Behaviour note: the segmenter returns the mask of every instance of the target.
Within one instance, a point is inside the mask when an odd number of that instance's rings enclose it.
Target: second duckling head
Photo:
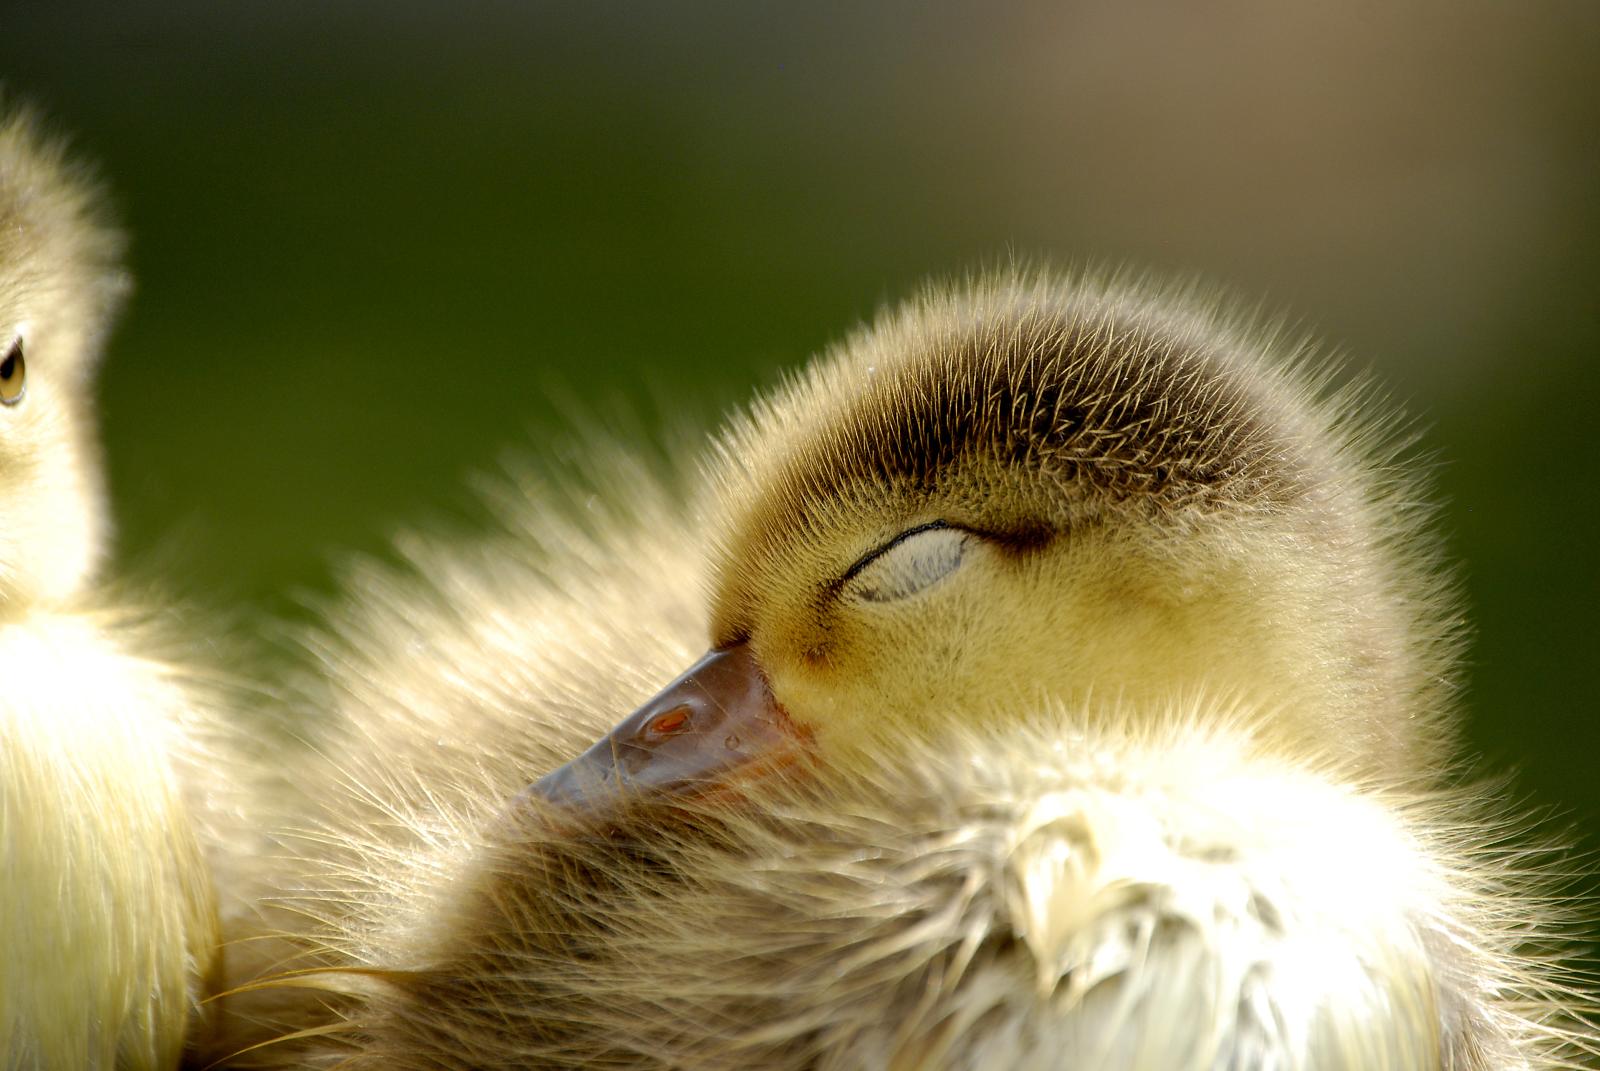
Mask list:
[[[708,655],[577,762],[541,783],[545,796],[590,797],[599,789],[703,790],[807,752],[840,762],[879,761],[898,735],[994,724],[1066,709],[1081,717],[1156,718],[1181,706],[1257,722],[1267,744],[1387,779],[1411,779],[1433,765],[1451,640],[1445,594],[1375,428],[1350,398],[1317,401],[1317,383],[1263,333],[1195,301],[1125,287],[1013,274],[961,288],[933,290],[863,329],[733,425],[714,454],[705,509],[711,548]]]
[[[26,111],[0,116],[0,617],[12,606],[62,600],[74,594],[100,559],[107,534],[98,451],[92,428],[92,374],[101,342],[128,283],[120,266],[121,236],[104,221],[96,184],[63,157],[60,147],[42,136]]]

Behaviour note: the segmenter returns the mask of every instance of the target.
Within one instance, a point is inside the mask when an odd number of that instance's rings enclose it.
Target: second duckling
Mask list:
[[[201,995],[217,961],[218,924],[212,885],[192,815],[207,795],[198,749],[199,726],[213,722],[202,696],[147,613],[109,595],[97,576],[108,535],[91,410],[94,365],[125,284],[118,235],[105,222],[96,187],[24,113],[0,117],[0,1066],[11,1068],[167,1070],[178,1066],[187,1036],[202,1033]]]

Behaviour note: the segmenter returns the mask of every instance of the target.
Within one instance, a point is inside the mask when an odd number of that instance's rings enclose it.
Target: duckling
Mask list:
[[[1541,877],[1486,791],[1452,776],[1457,608],[1387,414],[1362,390],[1331,391],[1304,351],[1190,293],[1014,272],[930,291],[873,321],[729,424],[694,477],[654,477],[640,462],[599,462],[598,494],[533,488],[505,495],[507,532],[475,547],[412,540],[409,571],[361,570],[346,609],[317,641],[334,717],[279,835],[299,870],[276,877],[304,969],[254,981],[314,995],[251,1060],[361,1068],[1557,1068],[1594,1050],[1589,1000],[1551,954],[1561,935]]]
[[[91,373],[125,285],[119,235],[107,224],[95,185],[22,112],[0,119],[0,597],[0,987],[0,1065],[10,1068],[176,1068],[218,940],[211,891],[178,769],[182,725],[198,717],[198,702],[160,651],[145,614],[108,597],[96,580],[108,529],[91,416]]]

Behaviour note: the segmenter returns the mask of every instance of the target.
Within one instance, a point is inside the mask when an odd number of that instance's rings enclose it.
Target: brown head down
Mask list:
[[[688,673],[540,791],[562,800],[714,789],[802,750],[834,765],[873,761],[908,735],[1018,721],[1057,708],[1085,718],[1154,719],[1197,698],[1257,726],[1263,740],[1389,781],[1427,771],[1443,689],[1435,668],[1449,644],[1426,563],[1399,557],[1390,544],[1410,529],[1395,490],[1359,453],[1363,429],[1340,426],[1339,407],[1315,401],[1304,376],[1265,357],[1266,338],[1188,302],[1154,301],[1134,290],[1015,275],[924,296],[881,317],[733,423],[712,454],[701,511],[710,559],[708,671],[731,697],[725,704]],[[718,669],[731,659],[750,674],[746,681]]]

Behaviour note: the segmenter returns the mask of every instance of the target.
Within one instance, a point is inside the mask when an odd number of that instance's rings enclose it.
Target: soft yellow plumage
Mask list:
[[[202,983],[216,957],[217,928],[212,893],[186,803],[177,756],[191,753],[199,710],[174,667],[157,656],[150,626],[99,589],[94,576],[107,535],[90,410],[93,365],[124,283],[118,237],[102,222],[94,189],[23,116],[0,120],[0,386],[0,560],[0,1064],[8,1068],[171,1068],[196,1024]]]
[[[507,493],[507,532],[480,545],[410,543],[411,571],[362,571],[320,651],[327,681],[305,701],[327,731],[271,801],[289,862],[260,877],[279,959],[233,979],[288,996],[237,1042],[312,1030],[253,1051],[244,1062],[372,1067],[1325,1069],[1552,1068],[1587,1051],[1586,1002],[1551,964],[1544,887],[1482,790],[1454,786],[1449,769],[1455,606],[1383,427],[1354,394],[1324,401],[1274,340],[1190,297],[1080,280],[1008,275],[926,294],[862,331],[731,425],[696,477],[659,478],[598,448],[576,490]],[[749,748],[671,704],[554,779],[543,779],[710,646],[752,664],[798,755],[654,786],[654,747]]]

